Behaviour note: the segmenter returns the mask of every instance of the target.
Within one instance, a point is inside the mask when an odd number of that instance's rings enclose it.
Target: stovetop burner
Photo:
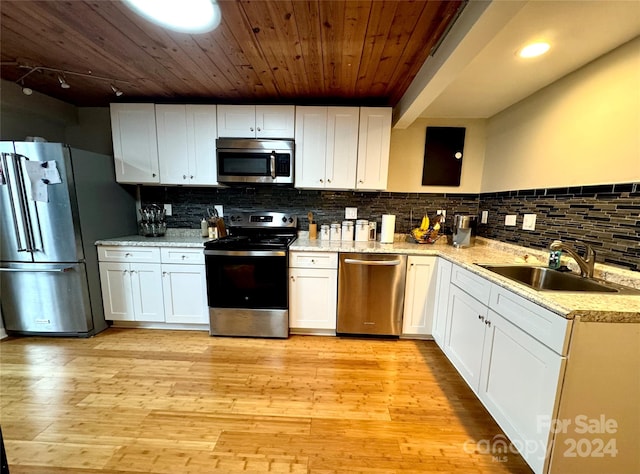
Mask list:
[[[297,232],[297,218],[280,213],[270,212],[256,212],[252,213],[241,213],[230,215],[228,227],[229,235],[219,239],[209,241],[205,243],[205,249],[227,250],[287,249],[296,238]]]

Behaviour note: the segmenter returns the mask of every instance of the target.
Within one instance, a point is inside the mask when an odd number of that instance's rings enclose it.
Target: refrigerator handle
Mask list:
[[[20,182],[15,183],[16,190],[11,182],[11,176],[16,176],[15,155],[12,153],[2,153],[2,170],[8,191],[9,197],[9,201],[11,205],[11,215],[13,222],[13,229],[16,235],[16,241],[18,244],[18,252],[27,252],[31,251],[29,244],[29,239],[27,217],[25,213],[24,202],[22,198],[23,194],[23,190],[21,189]],[[13,173],[9,174],[9,162],[11,162],[13,169]],[[17,215],[19,211],[20,215]]]
[[[21,164],[21,159],[27,161],[31,160],[26,156],[15,153],[15,165],[17,173],[25,213],[24,213],[27,224],[26,230],[27,230],[28,247],[27,251],[33,253],[43,249],[41,232],[37,208],[33,205],[33,214],[30,209],[29,200],[30,200],[25,183],[29,178],[25,178]]]

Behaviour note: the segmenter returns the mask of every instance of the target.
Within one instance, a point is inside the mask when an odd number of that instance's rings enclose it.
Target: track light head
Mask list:
[[[60,84],[61,88],[66,89],[70,89],[71,86],[69,85],[63,77],[63,76],[58,75],[58,80]]]
[[[123,91],[122,91],[115,86],[112,83],[111,88],[113,92],[116,96],[116,97],[120,97],[123,95]]]
[[[24,86],[23,85],[22,90],[23,94],[29,96],[33,94],[33,90],[31,88]]]

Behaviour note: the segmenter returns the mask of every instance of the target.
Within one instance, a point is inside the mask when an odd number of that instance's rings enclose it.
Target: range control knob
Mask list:
[[[289,217],[288,221],[289,223],[293,223],[293,218],[291,217]]]
[[[286,216],[283,216],[282,218],[282,222],[285,223],[287,222],[287,220]]]

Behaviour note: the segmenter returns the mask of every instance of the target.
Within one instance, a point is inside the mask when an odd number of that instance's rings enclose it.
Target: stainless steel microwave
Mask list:
[[[218,182],[230,184],[235,183],[288,184],[294,184],[294,140],[258,139],[222,138],[216,140],[216,153],[218,176]]]

